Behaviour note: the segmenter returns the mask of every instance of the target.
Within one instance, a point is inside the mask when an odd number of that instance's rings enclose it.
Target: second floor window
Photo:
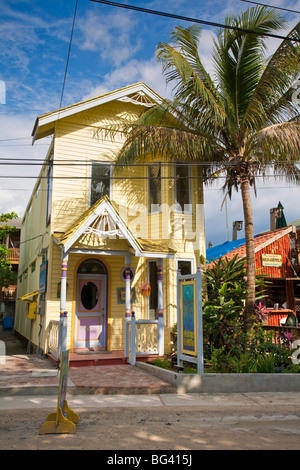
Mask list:
[[[97,162],[92,162],[91,179],[90,204],[92,205],[105,195],[111,197],[111,181],[112,165],[99,163]]]
[[[47,202],[46,221],[47,226],[50,222],[51,218],[52,198],[53,177],[53,154],[52,156],[49,160],[47,176]]]
[[[152,164],[148,166],[148,212],[157,212],[160,210],[159,206],[161,205],[162,199],[162,191],[161,168],[161,164],[160,163],[156,164]]]
[[[188,165],[184,165],[176,164],[175,167],[175,202],[177,206],[179,211],[190,211],[191,198],[190,177],[190,168]]]

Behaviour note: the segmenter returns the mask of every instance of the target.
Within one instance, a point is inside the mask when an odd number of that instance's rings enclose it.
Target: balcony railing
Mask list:
[[[18,264],[19,262],[19,248],[10,248],[9,251],[8,260],[13,264]]]

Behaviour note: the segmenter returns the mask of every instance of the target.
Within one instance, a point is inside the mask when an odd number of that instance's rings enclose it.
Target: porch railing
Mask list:
[[[59,332],[59,323],[61,322],[52,320],[50,322],[50,326],[49,345],[49,352],[56,357],[58,357],[58,352]]]
[[[13,264],[15,264],[19,263],[19,248],[10,248],[9,251],[8,257],[9,261]]]
[[[60,360],[62,351],[66,350],[67,326],[67,318],[66,313],[60,313],[60,321],[51,320],[50,323],[49,347],[49,352],[56,357],[59,362]]]
[[[135,365],[137,355],[164,355],[164,331],[163,318],[159,318],[158,320],[136,320],[133,312],[130,320],[125,320],[125,344],[124,353],[130,364]]]

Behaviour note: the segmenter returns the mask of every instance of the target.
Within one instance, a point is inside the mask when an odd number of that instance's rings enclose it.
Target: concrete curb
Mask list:
[[[186,374],[170,371],[147,363],[137,362],[136,366],[151,374],[156,376],[174,386],[177,393],[236,393],[259,392],[300,392],[300,374],[284,374],[280,373],[272,374],[215,374],[209,373],[201,375],[199,374]]]

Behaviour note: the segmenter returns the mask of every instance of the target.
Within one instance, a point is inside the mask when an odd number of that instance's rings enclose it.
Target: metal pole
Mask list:
[[[135,334],[135,312],[132,312],[131,317],[131,359],[130,361],[131,365],[135,365],[136,363],[136,353]]]
[[[158,293],[158,307],[157,311],[158,321],[158,354],[162,356],[164,353],[164,328],[163,305],[163,271],[162,262],[161,258],[158,262],[157,271]]]
[[[197,266],[196,281],[196,292],[197,326],[197,368],[198,374],[204,374],[204,362],[203,339],[203,330],[202,307],[202,279],[201,268]]]

